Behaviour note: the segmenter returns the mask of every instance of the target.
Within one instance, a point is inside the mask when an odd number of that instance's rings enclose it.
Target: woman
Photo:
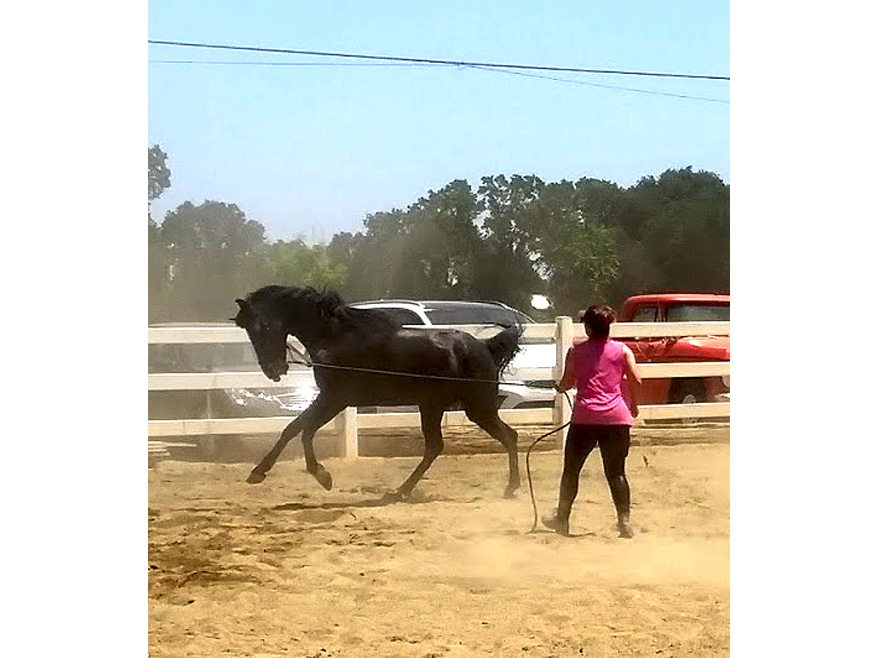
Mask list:
[[[571,508],[577,494],[579,477],[583,464],[595,445],[599,445],[605,474],[617,513],[620,537],[631,538],[633,534],[629,525],[630,493],[625,473],[625,462],[630,442],[630,427],[638,413],[636,402],[636,390],[641,382],[633,354],[627,346],[609,338],[610,325],[616,318],[615,312],[609,306],[590,306],[581,318],[589,340],[576,343],[567,352],[563,375],[556,387],[560,393],[575,387],[577,392],[566,443],[558,506],[554,515],[543,520],[545,526],[564,536],[569,535],[569,519]],[[622,385],[625,376],[628,384],[626,388],[627,400]]]

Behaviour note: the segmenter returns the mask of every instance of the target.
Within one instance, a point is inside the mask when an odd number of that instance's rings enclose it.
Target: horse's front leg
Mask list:
[[[309,471],[310,459],[315,460],[312,450],[312,437],[317,429],[323,425],[343,409],[334,405],[327,406],[320,395],[295,419],[284,429],[278,441],[270,451],[252,471],[247,479],[247,483],[254,484],[262,482],[265,478],[267,473],[275,464],[281,453],[293,437],[302,431],[304,432],[303,443],[307,461],[307,467]],[[305,439],[309,433],[309,440]]]
[[[332,477],[323,465],[319,463],[315,455],[313,444],[314,436],[317,430],[328,422],[344,409],[346,405],[337,402],[331,403],[323,401],[320,396],[310,407],[313,411],[312,415],[303,431],[301,439],[307,471],[316,479],[323,488],[329,491],[332,487]]]
[[[282,432],[278,441],[270,451],[251,472],[246,481],[250,484],[256,484],[262,482],[265,478],[267,473],[274,465],[283,450],[293,437],[297,435],[306,425],[309,421],[311,414],[312,405],[309,406],[287,426]]]
[[[306,466],[306,470],[314,477],[324,489],[330,491],[332,488],[332,478],[330,474],[322,464],[318,462],[314,452],[313,441],[314,435],[317,428],[313,429],[307,428],[304,432],[301,438]]]

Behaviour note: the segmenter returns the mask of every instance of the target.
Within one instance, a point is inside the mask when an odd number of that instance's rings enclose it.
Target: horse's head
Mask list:
[[[260,366],[266,376],[276,381],[288,371],[286,341],[288,334],[293,334],[310,352],[317,343],[332,340],[332,327],[338,323],[350,323],[349,315],[343,313],[344,302],[336,292],[328,291],[320,292],[311,287],[267,285],[236,301],[240,309],[234,320],[238,326],[246,330],[257,355]]]
[[[263,306],[252,302],[248,299],[237,299],[240,310],[233,319],[238,326],[245,329],[255,350],[260,367],[266,376],[277,383],[288,370],[286,340],[288,333],[280,317]]]

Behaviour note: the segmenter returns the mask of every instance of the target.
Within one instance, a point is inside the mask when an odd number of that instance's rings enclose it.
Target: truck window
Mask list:
[[[667,307],[665,321],[670,322],[696,322],[713,321],[726,322],[730,321],[730,305],[724,305],[680,304]]]
[[[657,306],[644,306],[635,310],[631,319],[632,322],[655,322],[657,319]]]

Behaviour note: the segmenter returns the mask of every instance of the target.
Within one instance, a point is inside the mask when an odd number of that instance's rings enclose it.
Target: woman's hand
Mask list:
[[[572,348],[570,347],[565,358],[563,374],[555,384],[555,390],[561,393],[569,390],[575,386],[575,370],[572,355]]]

